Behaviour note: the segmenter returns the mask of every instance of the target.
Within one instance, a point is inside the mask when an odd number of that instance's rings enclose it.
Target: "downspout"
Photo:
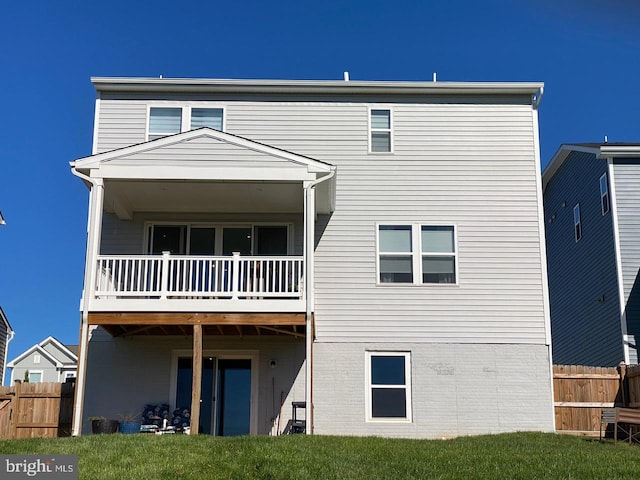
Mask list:
[[[541,86],[537,93],[534,96],[532,100],[532,106],[534,110],[538,110],[540,104],[544,93],[544,86]]]
[[[306,414],[305,418],[306,424],[305,434],[313,434],[313,429],[312,374],[312,352],[314,336],[313,323],[312,318],[314,306],[314,283],[313,274],[314,268],[315,220],[315,192],[314,190],[317,185],[334,177],[336,172],[335,167],[332,167],[328,175],[314,181],[309,182],[304,186],[305,196],[305,218],[307,223],[305,226],[305,280],[306,302],[306,323],[305,388]]]
[[[86,254],[81,316],[81,323],[79,343],[78,364],[77,370],[72,429],[72,436],[78,436],[81,434],[87,360],[88,352],[88,316],[90,297],[90,286],[93,276],[93,261],[98,253],[94,252],[97,243],[92,237],[96,228],[94,210],[98,200],[95,196],[95,192],[97,188],[103,187],[103,180],[92,178],[77,171],[73,165],[71,169],[72,174],[85,181],[91,184],[88,216],[87,249]]]
[[[8,331],[5,345],[5,352],[3,365],[2,380],[2,384],[3,386],[5,382],[6,364],[7,364],[8,352],[9,343],[14,339],[15,333],[13,330],[9,330],[11,331]],[[13,368],[12,371],[13,373]]]

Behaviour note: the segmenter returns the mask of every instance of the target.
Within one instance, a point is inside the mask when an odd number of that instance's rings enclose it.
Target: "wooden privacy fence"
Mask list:
[[[0,387],[0,439],[28,438],[33,437],[55,437],[70,436],[75,383],[17,383],[12,387]]]
[[[555,421],[556,430],[560,433],[594,436],[599,436],[602,407],[623,407],[640,408],[640,365],[609,367],[599,367],[576,365],[553,365]]]

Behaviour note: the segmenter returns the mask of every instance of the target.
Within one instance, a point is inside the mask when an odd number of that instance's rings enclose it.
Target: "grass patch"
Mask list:
[[[73,438],[0,441],[0,454],[74,454],[79,456],[80,479],[297,479],[460,479],[636,479],[640,470],[640,447],[623,443],[599,442],[593,440],[552,434],[517,433],[489,436],[467,437],[443,441],[321,436],[253,437],[221,438],[202,436],[107,435]]]

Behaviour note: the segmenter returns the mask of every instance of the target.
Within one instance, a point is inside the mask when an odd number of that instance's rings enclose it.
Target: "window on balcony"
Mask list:
[[[367,386],[366,390],[367,396],[366,401],[367,421],[411,421],[411,385],[410,352],[366,352],[366,362],[365,366]]]
[[[232,255],[234,251],[244,255],[288,255],[289,248],[290,229],[288,225],[229,225],[219,224],[215,225],[207,224],[150,224],[148,228],[148,252],[152,254],[160,254],[165,251],[175,254],[200,255]]]
[[[455,228],[450,225],[379,225],[378,232],[379,283],[437,284],[457,284],[457,258]]]

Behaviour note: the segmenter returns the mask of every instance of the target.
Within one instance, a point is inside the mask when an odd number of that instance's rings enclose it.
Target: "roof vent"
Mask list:
[[[345,82],[349,82],[350,78],[349,80],[349,73],[350,72],[346,71],[344,73],[344,80]]]

